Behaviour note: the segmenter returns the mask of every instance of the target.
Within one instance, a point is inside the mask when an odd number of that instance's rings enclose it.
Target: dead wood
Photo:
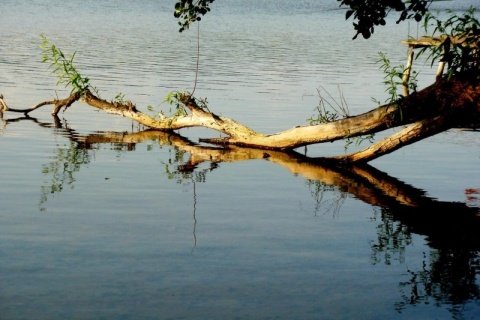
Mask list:
[[[26,116],[31,112],[43,106],[48,105],[54,105],[54,108],[51,113],[53,116],[57,116],[62,107],[67,108],[71,106],[75,102],[79,100],[81,96],[80,93],[72,93],[70,96],[64,99],[56,99],[42,102],[30,108],[26,109],[19,109],[9,108],[3,98],[3,95],[0,94],[0,113],[10,111],[8,112],[22,113]]]
[[[269,150],[287,151],[306,145],[328,142],[375,133],[391,128],[410,124],[410,126],[358,152],[352,154],[327,158],[323,160],[357,163],[367,162],[394,151],[400,148],[451,128],[464,125],[468,122],[478,123],[480,111],[480,80],[467,75],[448,80],[440,79],[430,86],[390,104],[383,105],[363,114],[317,125],[298,126],[275,134],[262,134],[232,119],[217,115],[198,106],[193,98],[186,94],[179,100],[189,112],[182,115],[167,117],[162,114],[156,117],[143,113],[131,102],[120,103],[103,100],[88,90],[82,93],[73,93],[67,98],[42,102],[29,109],[13,109],[8,107],[2,96],[0,96],[0,112],[18,112],[26,114],[46,105],[54,105],[52,115],[57,115],[61,108],[67,108],[81,98],[86,104],[110,114],[114,114],[129,118],[151,129],[169,132],[189,127],[204,127],[223,133],[225,137],[199,140],[203,142],[218,145],[232,145]]]

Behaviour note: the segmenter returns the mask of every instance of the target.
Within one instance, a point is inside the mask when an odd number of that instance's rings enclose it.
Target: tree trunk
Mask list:
[[[234,145],[262,149],[286,151],[307,145],[333,141],[380,132],[386,129],[411,124],[410,126],[384,139],[361,151],[352,154],[322,159],[354,163],[367,162],[394,151],[402,147],[451,128],[464,126],[473,123],[477,126],[480,122],[480,79],[465,74],[449,80],[441,79],[425,89],[411,94],[391,104],[384,105],[363,114],[331,122],[315,125],[299,126],[274,134],[264,134],[257,132],[234,120],[209,112],[198,106],[190,96],[184,95],[180,102],[190,111],[184,115],[169,117],[162,116],[152,117],[140,111],[130,102],[124,103],[110,102],[101,99],[88,90],[82,96],[76,93],[65,99],[43,102],[30,109],[22,110],[10,109],[0,95],[0,113],[5,111],[28,113],[43,105],[52,104],[56,107],[52,113],[56,115],[62,107],[66,108],[81,98],[89,105],[109,113],[124,116],[152,129],[164,131],[173,131],[188,127],[199,126],[215,130],[227,135],[221,138],[203,139],[199,141],[219,145]]]

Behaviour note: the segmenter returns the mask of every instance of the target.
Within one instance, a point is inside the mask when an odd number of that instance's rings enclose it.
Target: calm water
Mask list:
[[[129,120],[97,112],[78,102],[54,121],[45,107],[25,118],[5,113],[0,131],[0,319],[471,319],[480,317],[479,221],[475,214],[479,209],[480,146],[476,132],[450,131],[408,147],[349,172],[315,165],[300,157],[273,153],[265,160],[262,151],[235,149],[225,151],[196,145],[197,138],[219,135],[202,129],[182,130],[183,137],[141,130]],[[211,111],[234,118],[262,132],[274,132],[307,122],[319,100],[317,89],[327,90],[336,100],[342,91],[353,115],[373,108],[372,98],[386,100],[377,52],[386,52],[394,64],[405,63],[406,49],[399,41],[422,31],[415,23],[395,25],[393,17],[386,28],[377,30],[372,39],[351,41],[354,31],[335,1],[251,0],[218,0],[201,25],[201,56],[197,96],[208,97]],[[163,102],[169,90],[192,90],[196,60],[196,28],[181,35],[171,13],[174,1],[80,1],[2,0],[0,20],[0,91],[11,108],[25,108],[67,93],[41,62],[40,33],[68,54],[76,52],[77,68],[91,79],[104,99],[113,99],[119,92],[142,108],[169,108]],[[344,152],[344,142],[308,147],[308,155],[325,155]],[[476,1],[438,1],[433,7],[463,11]],[[420,69],[420,87],[431,83],[434,73],[422,60],[414,62]]]

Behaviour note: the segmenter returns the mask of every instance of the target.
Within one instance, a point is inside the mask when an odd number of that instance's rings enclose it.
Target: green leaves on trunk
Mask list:
[[[442,45],[426,47],[421,50],[419,55],[427,51],[429,52],[428,59],[431,59],[432,66],[436,62],[443,62],[447,65],[446,74],[447,79],[456,74],[461,73],[469,73],[475,77],[480,77],[480,22],[475,16],[476,9],[473,6],[462,15],[458,15],[451,11],[447,12],[451,15],[448,19],[443,21],[439,19],[432,14],[426,13],[423,25],[426,32],[431,32],[431,37],[441,37],[443,40]]]

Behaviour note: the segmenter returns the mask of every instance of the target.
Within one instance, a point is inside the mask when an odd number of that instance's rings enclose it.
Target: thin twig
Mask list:
[[[197,26],[197,54],[196,69],[195,76],[194,87],[192,91],[191,95],[192,97],[194,93],[197,85],[199,69],[200,48],[200,21],[198,21]]]

